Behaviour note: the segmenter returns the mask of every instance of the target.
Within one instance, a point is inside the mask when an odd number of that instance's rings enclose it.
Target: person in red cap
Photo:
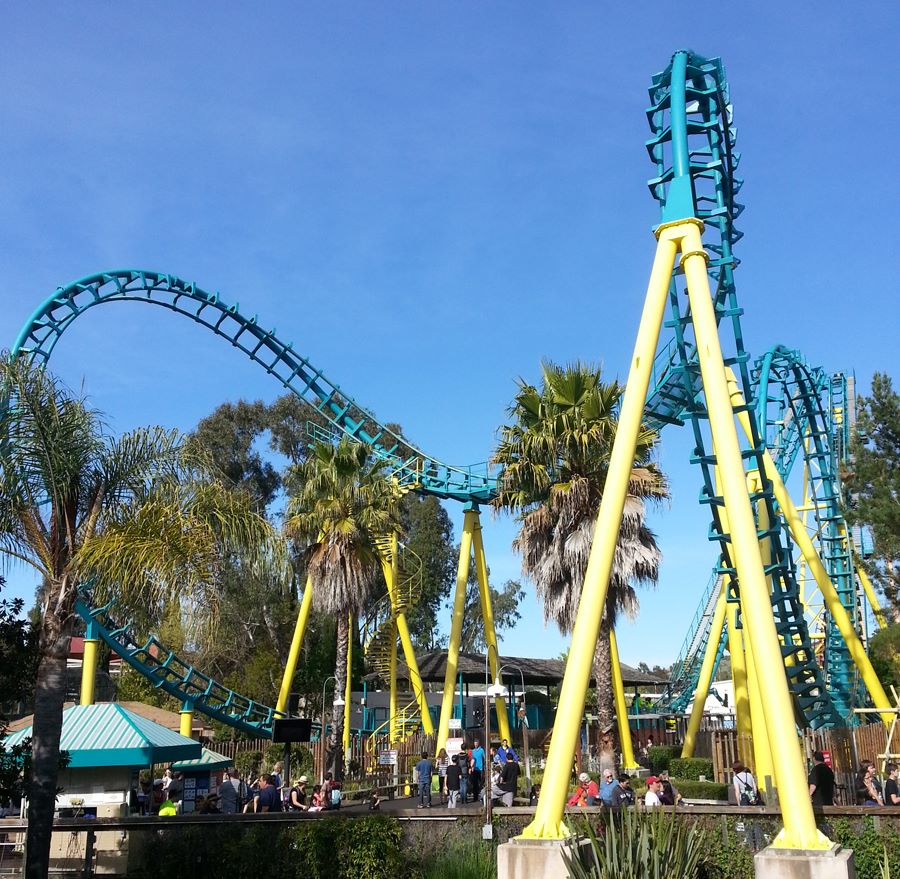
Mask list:
[[[645,795],[644,802],[645,807],[650,808],[657,807],[662,805],[659,794],[662,789],[662,784],[656,776],[650,776],[647,780],[647,791]]]

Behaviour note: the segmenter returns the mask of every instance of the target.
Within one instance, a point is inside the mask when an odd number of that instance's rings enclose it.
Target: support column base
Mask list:
[[[852,851],[836,844],[829,850],[809,851],[768,847],[757,853],[754,858],[754,874],[757,879],[855,879],[856,875]]]
[[[568,869],[562,853],[576,854],[586,866],[590,849],[590,840],[573,837],[565,840],[539,840],[515,838],[497,848],[497,879],[559,879],[568,875]]]

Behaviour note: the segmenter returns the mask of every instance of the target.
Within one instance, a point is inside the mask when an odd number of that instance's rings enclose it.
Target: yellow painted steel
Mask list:
[[[737,627],[739,606],[738,602],[726,602],[727,606],[728,640],[728,646],[731,662],[736,720],[736,724],[739,735],[751,735],[752,731],[746,664],[743,640],[743,630]]]
[[[892,705],[872,666],[861,640],[833,585],[769,453],[764,451],[766,474],[771,480],[774,492],[783,516],[798,547],[822,594],[825,604],[847,647],[870,694],[875,707],[883,710],[882,721],[888,726],[893,720]],[[734,406],[743,405],[743,399],[733,373],[726,374],[731,402]],[[744,431],[749,437],[751,427],[749,416],[745,411],[740,411],[738,417]]]
[[[350,726],[352,685],[353,645],[356,628],[354,616],[351,612],[349,615],[349,635],[346,670],[346,677],[344,699],[345,699],[344,710],[343,738],[342,743],[345,756],[350,748],[350,739],[351,737]]]
[[[697,734],[699,730],[712,679],[717,654],[726,616],[726,592],[725,577],[721,579],[720,593],[716,603],[697,685],[694,695],[694,701],[685,736],[681,756],[686,759],[693,757]]]
[[[769,738],[765,717],[765,704],[760,687],[760,681],[756,671],[756,666],[750,638],[744,637],[747,678],[752,733],[753,757],[753,770],[760,790],[766,791],[769,786],[776,787],[776,783]]]
[[[610,626],[610,655],[615,706],[621,749],[623,769],[638,769],[639,765],[635,760],[630,728],[628,718],[617,643],[614,629]]]
[[[446,746],[449,730],[449,722],[452,715],[458,665],[459,650],[464,613],[467,582],[472,553],[473,535],[478,523],[479,514],[477,508],[465,509],[461,542],[450,635],[448,648],[440,717],[436,745],[436,753]],[[485,748],[489,747],[489,743],[485,743]]]
[[[397,667],[397,642],[396,625],[394,624],[391,640],[389,686],[390,684],[389,701],[389,731],[390,741],[392,745],[399,741]]]
[[[661,226],[657,231],[658,242],[619,416],[619,420],[576,619],[539,799],[533,821],[523,830],[522,838],[562,839],[570,835],[563,820],[573,758],[581,728],[585,697],[589,686],[595,650],[634,460],[634,455],[653,368],[653,363],[668,297],[669,282],[674,266],[678,238],[686,228],[693,228],[699,237],[700,220]],[[445,700],[451,688],[445,684]]]
[[[190,738],[192,737],[193,723],[193,710],[186,710],[182,709],[180,712],[180,735]]]
[[[881,606],[878,597],[870,580],[864,569],[860,565],[856,565],[856,573],[862,585],[879,627],[884,628],[888,625],[887,619]]]
[[[420,673],[406,618],[403,612],[395,613],[395,625],[401,644],[408,671],[410,684],[419,708],[423,730],[426,735],[432,735],[434,730]],[[399,602],[397,594],[399,575],[399,538],[395,532],[391,539],[390,564],[383,560],[382,567],[392,606],[395,612]]]
[[[488,569],[483,546],[480,514],[476,514],[473,536],[473,549],[476,572],[478,581],[487,654],[492,678],[496,681],[498,674],[498,652],[488,576]],[[511,740],[506,700],[501,696],[496,696],[495,704],[500,739]],[[490,748],[490,743],[485,743],[486,748]]]
[[[686,226],[681,241],[682,265],[686,278],[695,337],[710,425],[720,471],[725,508],[728,516],[733,560],[738,576],[748,644],[752,652],[757,681],[766,681],[766,727],[770,741],[786,743],[797,739],[793,708],[786,677],[765,574],[760,555],[755,522],[745,479],[745,475],[729,392],[707,271],[707,260],[698,226]],[[817,830],[799,747],[778,747],[773,754],[773,768],[782,808],[784,827],[772,844],[776,847],[810,850],[831,848],[832,843]]]
[[[82,666],[80,694],[80,705],[90,705],[94,703],[96,675],[98,664],[98,657],[99,639],[85,638]]]
[[[308,577],[306,583],[292,639],[276,706],[276,711],[285,714],[287,710],[290,693],[298,662],[312,602],[312,579]]]

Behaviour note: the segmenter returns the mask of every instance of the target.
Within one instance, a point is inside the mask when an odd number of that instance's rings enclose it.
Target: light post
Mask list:
[[[499,665],[499,654],[494,644],[488,644],[485,659],[485,740],[484,747],[485,753],[483,773],[487,777],[483,787],[486,809],[486,820],[483,830],[483,839],[493,839],[492,814],[492,764],[490,760],[490,698],[504,697],[508,694],[506,689],[501,683],[498,671],[498,679],[491,685],[489,679],[489,662],[490,650],[493,649]]]
[[[522,684],[522,714],[521,716],[523,728],[523,746],[525,765],[525,771],[526,781],[530,796],[531,783],[529,753],[527,709],[527,704],[525,690],[524,675],[522,669],[518,666],[511,664],[505,664],[498,669],[498,678],[502,680],[502,674],[504,669],[511,669],[519,672]]]
[[[323,683],[322,698],[321,725],[321,733],[320,737],[322,752],[322,759],[320,775],[320,784],[324,784],[325,748],[325,739],[327,726],[325,712],[325,695],[327,686],[329,681],[334,681],[336,686],[337,681],[335,676],[328,676]],[[343,707],[345,702],[337,692],[332,703],[334,707]]]

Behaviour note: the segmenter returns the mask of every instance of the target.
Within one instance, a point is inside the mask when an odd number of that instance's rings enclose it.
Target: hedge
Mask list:
[[[674,746],[667,745],[663,746],[651,746],[648,750],[648,757],[651,770],[658,772],[670,769],[670,761],[679,758],[681,753],[681,746]]]
[[[684,759],[674,759],[670,760],[668,768],[671,776],[684,780],[699,780],[702,774],[708,781],[714,778],[712,760],[704,758],[686,758]]]

